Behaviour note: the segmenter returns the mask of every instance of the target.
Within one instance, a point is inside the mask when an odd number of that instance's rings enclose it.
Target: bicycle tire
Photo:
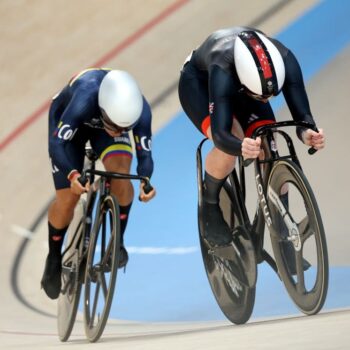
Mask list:
[[[254,249],[249,238],[247,240],[247,233],[242,222],[238,219],[243,217],[237,214],[238,207],[233,207],[230,199],[232,188],[230,183],[226,182],[220,193],[220,206],[224,214],[224,218],[235,233],[234,238],[234,244],[238,247],[239,253],[234,249],[233,255],[230,260],[221,258],[209,253],[208,246],[203,238],[203,224],[201,216],[201,209],[199,203],[198,212],[199,233],[202,256],[208,280],[217,303],[224,315],[234,324],[243,324],[248,321],[252,313],[255,301],[256,264],[254,252]],[[255,270],[253,278],[249,278],[246,273],[247,266],[244,262],[248,250],[253,251],[254,261],[249,263]]]
[[[316,314],[322,309],[327,295],[329,274],[328,256],[326,239],[320,212],[314,195],[310,185],[304,174],[296,164],[288,160],[281,160],[274,165],[269,176],[267,200],[272,219],[272,225],[271,242],[279,274],[289,295],[298,308],[305,314],[310,315]],[[287,211],[297,229],[292,241],[290,235],[283,237],[283,233],[289,230],[274,202],[272,189],[276,195],[282,193],[286,188],[287,183],[289,202]],[[307,273],[303,270],[308,267],[306,263],[309,258],[312,264]]]
[[[109,314],[114,294],[115,287],[119,262],[120,248],[120,213],[118,203],[114,195],[108,195],[101,202],[97,210],[96,217],[91,234],[85,274],[84,316],[85,333],[90,342],[95,342],[101,337],[108,319]]]
[[[83,220],[86,203],[84,199],[80,199],[75,209],[73,219],[67,231],[66,237],[66,247],[69,247],[62,258],[62,271],[61,275],[62,283],[62,289],[58,299],[57,308],[57,326],[59,339],[63,342],[67,341],[71,334],[75,321],[81,294],[82,282],[79,275],[80,271],[80,261],[83,241],[82,240]]]

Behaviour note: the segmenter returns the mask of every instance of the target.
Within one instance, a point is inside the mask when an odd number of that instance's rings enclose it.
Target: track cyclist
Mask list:
[[[245,158],[256,158],[260,155],[261,138],[252,139],[251,136],[254,129],[260,126],[275,122],[275,117],[268,99],[282,92],[294,120],[315,123],[311,113],[300,66],[294,54],[279,41],[269,37],[257,29],[245,27],[232,27],[214,32],[187,58],[181,72],[178,89],[181,104],[185,112],[197,129],[213,141],[214,146],[207,156],[205,167],[203,215],[206,219],[203,238],[213,247],[229,245],[232,240],[232,233],[224,220],[219,204],[219,196],[220,190],[228,175],[234,169],[236,157],[241,155]],[[303,143],[318,150],[324,148],[325,138],[321,128],[318,133],[310,129],[298,128],[297,135]],[[282,201],[288,202],[287,190]]]
[[[81,72],[71,79],[61,92],[53,98],[49,112],[49,155],[51,159],[53,177],[56,193],[54,201],[50,204],[48,212],[48,240],[49,250],[41,283],[42,287],[50,299],[58,298],[61,287],[61,252],[64,236],[74,213],[74,209],[81,194],[89,190],[89,182],[83,187],[78,180],[83,167],[85,152],[85,144],[89,142],[94,151],[98,154],[106,170],[111,172],[130,173],[133,151],[129,131],[133,134],[138,162],[137,167],[137,174],[150,178],[153,171],[153,162],[151,148],[151,109],[134,78],[126,71],[97,68],[91,68]],[[123,242],[123,238],[134,196],[134,189],[130,180],[111,180],[111,191],[117,198],[120,205],[121,233],[121,255],[119,267],[124,267],[128,261],[128,254]],[[146,195],[143,189],[143,183],[140,187],[140,199],[145,202],[153,198],[156,193],[154,189]]]

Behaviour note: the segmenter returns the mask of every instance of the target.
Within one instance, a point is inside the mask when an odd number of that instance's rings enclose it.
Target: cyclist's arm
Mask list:
[[[71,156],[67,150],[67,146],[76,136],[78,129],[83,123],[89,113],[90,108],[89,105],[89,100],[75,94],[65,109],[55,130],[52,135],[49,135],[49,152],[54,164],[60,169],[60,171],[68,177],[69,174],[73,175],[74,168],[71,161]]]
[[[315,122],[312,116],[311,112],[308,98],[305,87],[301,69],[299,64],[297,60],[290,50],[284,58],[286,70],[286,74],[285,81],[283,89],[283,93],[291,113],[294,120],[299,121],[305,121],[315,125]],[[298,137],[302,140],[301,134],[307,129],[302,128],[298,128],[297,131]]]
[[[141,116],[139,121],[137,125],[133,128],[133,133],[136,149],[136,154],[138,162],[137,167],[137,171],[138,175],[145,176],[151,178],[153,171],[154,165],[152,155],[152,150],[151,146],[152,140],[152,132],[151,128],[152,116],[151,109],[148,103],[144,97],[143,100],[143,108]]]
[[[232,135],[233,114],[232,101],[239,88],[230,74],[218,66],[216,65],[212,65],[209,70],[209,91],[210,111],[211,129],[213,141],[216,147],[226,153],[233,155],[241,155],[242,153],[241,149],[242,141]]]

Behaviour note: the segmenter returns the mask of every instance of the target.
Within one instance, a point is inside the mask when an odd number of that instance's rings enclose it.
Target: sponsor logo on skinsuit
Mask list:
[[[61,139],[66,140],[72,140],[78,129],[77,128],[73,130],[69,124],[63,124],[62,126],[60,123],[54,134],[56,136]]]

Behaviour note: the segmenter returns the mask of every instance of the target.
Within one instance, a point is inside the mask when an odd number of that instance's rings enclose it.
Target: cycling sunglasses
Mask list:
[[[101,112],[102,116],[101,120],[103,124],[104,128],[108,129],[108,130],[113,132],[120,133],[127,132],[131,130],[131,127],[121,127],[116,124],[112,122],[103,109],[101,109]]]

